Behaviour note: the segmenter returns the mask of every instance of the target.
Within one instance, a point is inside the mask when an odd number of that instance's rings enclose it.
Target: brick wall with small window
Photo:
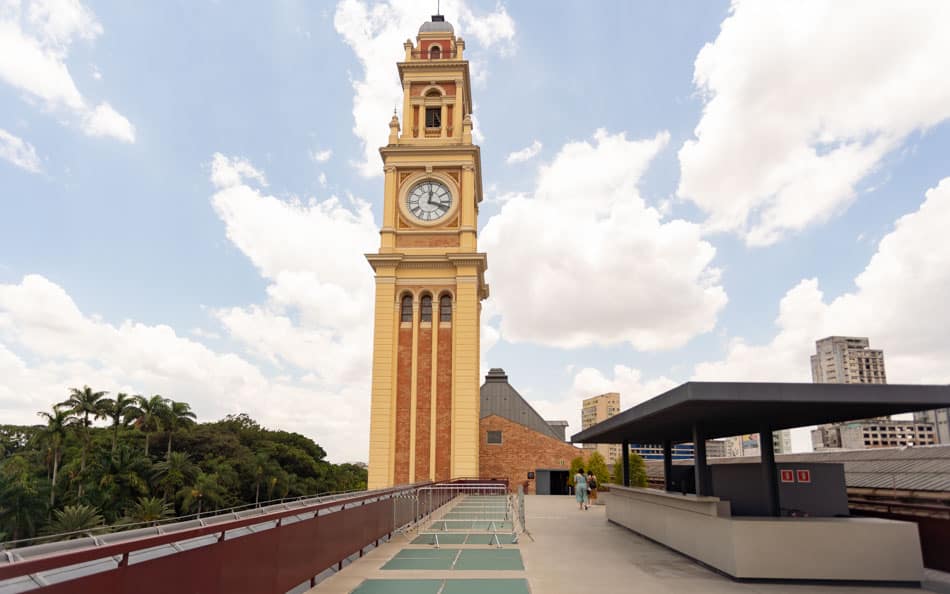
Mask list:
[[[491,415],[480,420],[480,432],[479,473],[481,478],[507,478],[511,489],[516,492],[518,485],[524,485],[526,494],[535,494],[535,479],[527,479],[528,472],[534,472],[539,469],[558,469],[569,470],[571,460],[578,456],[584,456],[583,450],[565,442],[535,431],[521,424],[496,415]]]

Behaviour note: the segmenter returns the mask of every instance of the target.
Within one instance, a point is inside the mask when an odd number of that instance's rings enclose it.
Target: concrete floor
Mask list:
[[[796,594],[919,594],[930,590],[873,586],[744,583],[731,580],[626,529],[606,521],[605,506],[595,506],[585,511],[579,511],[572,496],[527,496],[526,501],[526,526],[534,541],[522,534],[518,545],[525,565],[525,571],[494,571],[487,577],[484,572],[466,571],[403,571],[399,577],[416,579],[439,578],[468,579],[485,578],[527,578],[531,594],[570,594],[588,592],[600,594],[642,593],[647,594],[730,594],[734,593],[763,594],[791,593]],[[408,544],[408,539],[398,536],[308,592],[315,594],[348,594],[367,578],[394,577],[392,572],[381,571],[381,567]],[[462,545],[462,547],[485,549],[483,545]]]

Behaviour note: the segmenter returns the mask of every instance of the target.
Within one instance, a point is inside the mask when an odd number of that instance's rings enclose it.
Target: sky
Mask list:
[[[866,336],[883,351],[890,383],[950,383],[950,98],[950,3],[862,1],[510,2],[443,0],[441,10],[464,40],[472,71],[476,138],[481,147],[485,196],[479,214],[479,250],[488,253],[491,294],[482,315],[482,368],[504,367],[513,386],[547,419],[565,419],[579,431],[581,398],[618,390],[625,409],[687,380],[810,381],[809,359],[816,339],[835,334]],[[0,0],[0,423],[31,423],[75,385],[189,401],[202,421],[244,411],[267,426],[303,433],[324,446],[333,462],[367,460],[373,275],[362,254],[376,250],[384,184],[378,147],[386,143],[392,109],[402,107],[396,62],[435,6],[400,0],[121,3],[72,0]],[[808,450],[807,430],[795,430],[795,450]]]

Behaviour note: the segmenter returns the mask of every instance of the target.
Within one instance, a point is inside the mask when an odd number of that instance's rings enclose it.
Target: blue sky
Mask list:
[[[921,2],[899,12],[891,3],[564,3],[445,1],[442,10],[468,44],[486,195],[479,219],[493,293],[483,316],[483,367],[504,366],[514,384],[545,415],[579,423],[579,398],[618,389],[627,407],[689,378],[810,381],[807,358],[817,338],[834,333],[866,335],[884,352],[891,382],[949,382],[946,299],[950,299],[950,180],[950,106],[948,8]],[[338,461],[366,457],[372,275],[361,253],[375,249],[382,196],[379,155],[399,93],[395,62],[432,8],[416,2],[118,3],[39,0],[0,0],[0,378],[0,422],[28,422],[74,384],[188,400],[204,420],[243,410],[267,423],[311,435]]]

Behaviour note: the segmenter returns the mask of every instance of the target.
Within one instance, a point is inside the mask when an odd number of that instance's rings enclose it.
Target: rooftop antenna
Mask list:
[[[437,0],[437,9],[436,14],[441,14],[440,9],[440,0]]]

